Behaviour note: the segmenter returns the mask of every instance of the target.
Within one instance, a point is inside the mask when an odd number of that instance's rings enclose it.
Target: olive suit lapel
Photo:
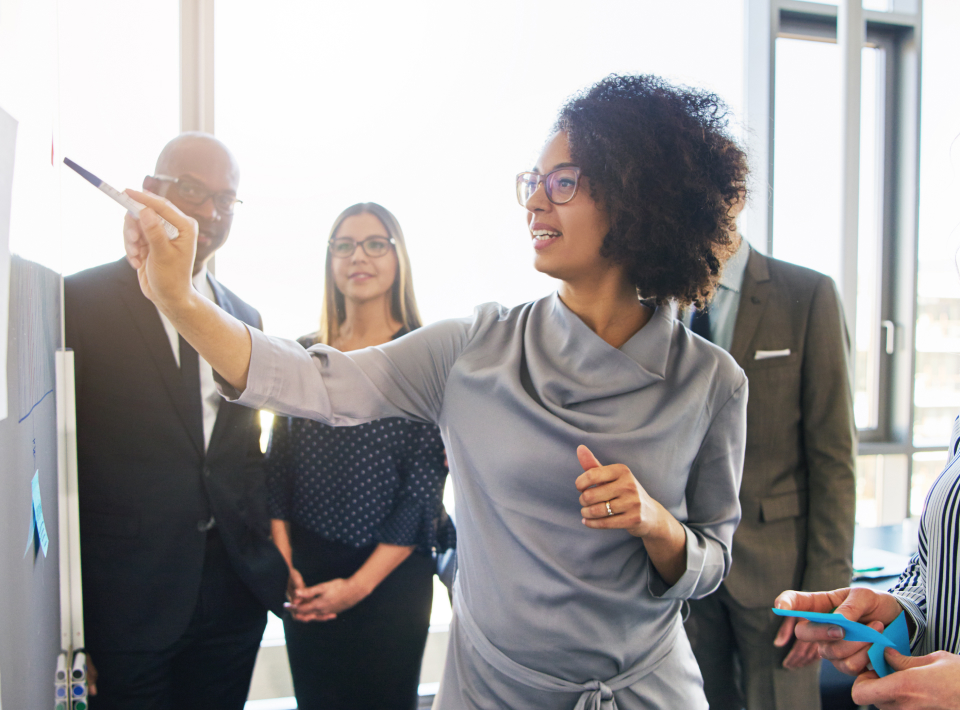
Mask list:
[[[767,257],[751,248],[741,288],[741,295],[730,353],[742,368],[746,367],[750,347],[767,306],[771,290],[771,285]]]

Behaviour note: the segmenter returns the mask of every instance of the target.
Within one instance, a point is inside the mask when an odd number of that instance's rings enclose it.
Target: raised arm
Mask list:
[[[123,238],[128,259],[137,270],[142,291],[170,320],[178,331],[214,369],[225,380],[238,390],[246,389],[251,350],[250,336],[245,325],[199,294],[193,287],[191,276],[195,257],[198,229],[197,222],[181,212],[167,200],[152,194],[126,190],[130,197],[146,206],[138,220],[127,215]],[[169,239],[157,218],[158,214],[179,229],[179,238]]]
[[[345,353],[321,345],[307,351],[294,341],[268,337],[236,320],[193,290],[191,277],[197,230],[196,223],[164,200],[153,195],[130,191],[131,196],[147,205],[138,223],[129,223],[125,231],[128,259],[137,267],[142,291],[168,316],[175,327],[212,366],[221,379],[222,394],[247,406],[270,409],[281,414],[315,419],[333,425],[352,425],[384,417],[400,417],[435,423],[440,413],[447,374],[482,321],[482,312],[474,319],[441,321],[384,345]],[[156,221],[157,213],[180,229],[180,238],[170,241]],[[488,320],[497,316],[488,308]]]

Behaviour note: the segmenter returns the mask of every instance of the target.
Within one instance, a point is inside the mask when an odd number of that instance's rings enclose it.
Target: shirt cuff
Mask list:
[[[914,631],[910,640],[911,652],[915,654],[921,645],[925,634],[926,618],[924,614],[915,602],[903,596],[894,594],[896,599],[907,615],[911,617],[914,623]]]
[[[686,525],[682,524],[686,537],[686,569],[678,581],[671,586],[665,582],[649,558],[648,563],[650,571],[648,585],[648,590],[654,598],[665,599],[688,599],[710,593],[714,588],[705,590],[701,588],[705,570],[709,568],[707,541],[699,536]],[[722,578],[722,571],[717,580],[717,587]]]
[[[244,323],[251,339],[251,351],[246,388],[241,391],[231,385],[214,370],[215,380],[220,394],[228,401],[258,409],[263,407],[270,397],[279,391],[280,370],[277,366],[278,359],[269,357],[270,342],[267,336],[259,330]]]

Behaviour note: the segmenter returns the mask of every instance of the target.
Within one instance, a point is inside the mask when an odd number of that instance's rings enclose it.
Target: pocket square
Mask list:
[[[762,360],[783,357],[787,356],[791,354],[791,350],[788,347],[787,349],[777,350],[757,350],[755,353],[755,360]]]

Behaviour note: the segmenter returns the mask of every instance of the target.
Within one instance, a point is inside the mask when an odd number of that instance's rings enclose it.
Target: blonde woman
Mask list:
[[[438,427],[395,417],[337,429],[308,419],[277,417],[267,461],[268,493],[273,536],[290,569],[288,615],[285,621],[287,647],[299,709],[416,708],[420,663],[428,630],[432,597],[432,549],[452,545],[451,529],[436,530],[446,470]],[[305,348],[320,343],[345,352],[389,342],[421,326],[402,231],[394,216],[379,204],[365,203],[350,207],[338,216],[331,231],[326,258],[325,283],[320,330],[298,340]],[[375,668],[376,683],[367,682]]]

